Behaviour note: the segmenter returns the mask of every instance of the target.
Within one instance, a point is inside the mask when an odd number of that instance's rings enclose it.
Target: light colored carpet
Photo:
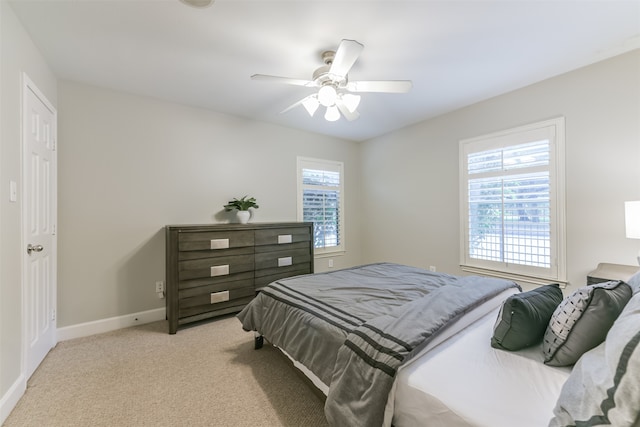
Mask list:
[[[253,334],[244,332],[234,315],[181,330],[175,335],[169,335],[167,321],[157,322],[98,335],[61,342],[50,352],[28,382],[27,391],[5,422],[6,427],[21,426],[326,426],[322,401],[278,351],[267,344],[260,350],[254,350]]]

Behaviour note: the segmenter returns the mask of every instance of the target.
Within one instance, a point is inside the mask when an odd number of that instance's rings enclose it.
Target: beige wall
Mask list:
[[[367,212],[361,225],[362,230],[377,230],[363,234],[363,261],[393,260],[424,267],[435,265],[439,271],[461,274],[459,267],[458,151],[459,140],[559,116],[566,117],[566,172],[567,272],[571,287],[584,285],[586,274],[600,262],[609,262],[634,265],[640,241],[625,238],[623,201],[640,200],[640,74],[640,49],[474,105],[369,141],[362,145],[363,211]]]
[[[574,287],[581,285],[587,272],[599,262],[634,264],[639,242],[624,238],[623,200],[640,199],[640,51],[632,52],[460,110],[360,144],[70,82],[58,82],[5,1],[0,1],[0,90],[0,326],[0,398],[5,403],[21,380],[21,273],[20,203],[9,203],[8,182],[15,179],[20,185],[20,74],[24,70],[58,109],[59,203],[58,328],[163,307],[164,301],[156,298],[154,283],[164,279],[164,241],[162,229],[165,224],[226,222],[229,218],[219,213],[228,199],[250,193],[261,202],[253,221],[288,221],[296,219],[296,156],[339,160],[345,162],[347,254],[334,258],[335,268],[373,261],[396,261],[458,274],[458,140],[562,115],[566,117],[568,275]],[[316,271],[327,270],[327,258],[316,261]]]
[[[0,183],[0,400],[10,399],[9,390],[18,390],[23,387],[25,379],[21,376],[22,346],[21,335],[22,331],[21,314],[21,282],[22,278],[21,261],[22,250],[20,213],[21,209],[21,200],[9,203],[9,181],[17,181],[20,193],[22,180],[21,174],[20,111],[21,105],[22,73],[25,72],[51,102],[56,105],[57,98],[55,77],[17,19],[10,6],[4,1],[0,1]],[[5,404],[0,409],[0,423],[4,417]]]
[[[230,198],[250,195],[257,198],[260,208],[254,211],[253,222],[296,221],[296,156],[303,156],[343,161],[345,166],[346,218],[346,255],[334,258],[334,268],[360,263],[359,230],[357,208],[359,204],[359,144],[211,112],[120,93],[71,82],[59,82],[59,249],[58,326],[63,327],[162,307],[164,302],[155,296],[155,281],[164,280],[164,225],[176,224],[229,222],[230,216],[221,208]],[[327,259],[317,259],[316,272],[326,269]]]

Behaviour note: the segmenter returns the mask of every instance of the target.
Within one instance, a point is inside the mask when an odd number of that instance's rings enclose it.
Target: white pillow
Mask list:
[[[633,275],[627,282],[631,288],[634,294],[640,292],[640,270],[639,272]]]
[[[640,426],[640,292],[633,296],[609,331],[604,342],[597,347],[584,354],[576,364],[570,376],[563,387],[554,410],[554,416],[549,425],[550,427],[569,426],[595,426],[600,425],[622,427]]]

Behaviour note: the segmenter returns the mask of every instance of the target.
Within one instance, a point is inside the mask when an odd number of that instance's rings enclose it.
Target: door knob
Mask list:
[[[30,256],[31,252],[40,252],[44,249],[42,245],[36,245],[28,244],[27,248],[27,252]]]

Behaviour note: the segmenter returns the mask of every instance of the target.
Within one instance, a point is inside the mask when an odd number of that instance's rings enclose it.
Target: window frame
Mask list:
[[[316,248],[314,243],[314,256],[322,257],[323,256],[330,256],[343,254],[346,250],[345,240],[345,211],[344,196],[345,192],[344,177],[344,163],[340,161],[321,159],[297,156],[297,221],[304,221],[303,208],[303,192],[306,186],[303,182],[303,178],[302,173],[303,169],[311,169],[338,172],[340,177],[338,204],[339,203],[338,217],[339,243],[337,246],[332,246]]]
[[[551,119],[459,141],[459,185],[460,231],[460,266],[463,271],[513,279],[519,279],[538,284],[545,284],[551,281],[566,285],[566,238],[565,215],[565,126],[564,116]],[[545,133],[549,136],[549,164],[547,168],[549,175],[550,229],[550,242],[551,268],[546,268],[479,259],[470,257],[469,232],[469,178],[474,176],[468,173],[467,162],[469,154],[497,148],[513,146],[534,141],[536,136]],[[509,172],[502,171],[502,175],[509,176]]]

